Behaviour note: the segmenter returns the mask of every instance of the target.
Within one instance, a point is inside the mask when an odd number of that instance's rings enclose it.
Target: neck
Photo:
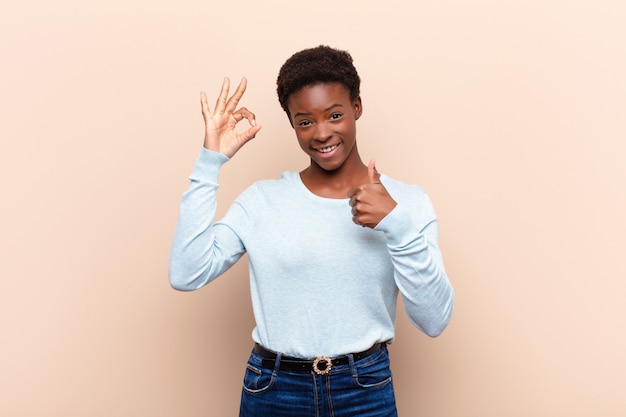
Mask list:
[[[330,171],[322,169],[319,165],[313,163],[299,174],[303,182],[311,192],[323,197],[334,198],[346,198],[348,191],[353,187],[366,183],[368,179],[367,167],[361,160],[357,153],[354,157],[349,159],[342,165],[338,169]]]

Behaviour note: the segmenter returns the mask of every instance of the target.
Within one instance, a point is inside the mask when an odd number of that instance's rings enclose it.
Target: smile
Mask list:
[[[337,144],[335,145],[334,145],[322,148],[313,148],[317,151],[321,153],[327,153],[331,152],[341,145]]]

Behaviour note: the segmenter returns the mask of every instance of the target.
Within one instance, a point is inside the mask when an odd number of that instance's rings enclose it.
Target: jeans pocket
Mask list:
[[[353,374],[354,383],[361,388],[375,388],[384,386],[388,384],[393,380],[388,357],[385,352],[379,356],[376,360],[360,366],[355,366]]]
[[[248,363],[244,374],[243,385],[244,392],[245,391],[252,394],[262,393],[270,389],[274,382],[274,376],[271,370],[256,367]]]

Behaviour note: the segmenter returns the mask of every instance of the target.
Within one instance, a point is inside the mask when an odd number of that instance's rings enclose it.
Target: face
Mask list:
[[[324,83],[306,87],[290,96],[288,100],[288,105],[291,122],[296,134],[299,143],[304,152],[310,156],[312,165],[316,165],[327,171],[334,171],[344,166],[345,162],[356,159],[360,162],[356,146],[356,123],[362,112],[362,106],[360,98],[351,101],[349,92],[341,83]]]

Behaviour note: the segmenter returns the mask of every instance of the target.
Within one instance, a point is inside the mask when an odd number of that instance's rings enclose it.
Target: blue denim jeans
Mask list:
[[[356,362],[349,354],[349,364],[334,366],[327,375],[319,375],[312,371],[308,372],[291,371],[278,369],[279,359],[277,357],[275,370],[261,367],[262,358],[253,350],[247,364],[244,377],[239,417],[281,417],[285,416],[308,417],[390,417],[397,416],[395,398],[387,348],[384,344],[377,352]]]

